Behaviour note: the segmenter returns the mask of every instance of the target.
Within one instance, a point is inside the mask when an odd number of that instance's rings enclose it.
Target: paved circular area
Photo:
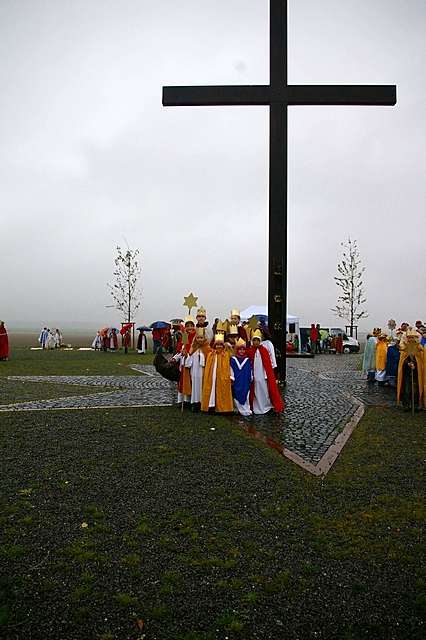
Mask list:
[[[104,388],[113,387],[114,391],[95,393],[85,396],[74,396],[49,400],[42,400],[17,403],[6,405],[0,405],[0,411],[20,411],[62,409],[88,409],[122,407],[158,406],[174,404],[175,396],[175,385],[164,379],[156,374],[154,367],[148,366],[148,371],[146,375],[136,376],[9,376],[8,380],[15,380],[45,383],[68,384],[82,386],[95,386]]]
[[[360,405],[393,405],[395,401],[393,390],[368,385],[357,367],[360,360],[359,355],[321,355],[311,359],[289,359],[288,364],[287,384],[284,393],[286,409],[282,415],[253,416],[249,418],[235,417],[236,422],[261,434],[270,441],[292,452],[311,465],[317,465],[343,430],[359,413]],[[9,380],[67,384],[83,386],[99,387],[103,391],[86,395],[1,405],[0,411],[16,411],[156,406],[173,405],[176,401],[176,385],[159,376],[152,365],[136,365],[131,368],[140,372],[141,376],[9,376]]]

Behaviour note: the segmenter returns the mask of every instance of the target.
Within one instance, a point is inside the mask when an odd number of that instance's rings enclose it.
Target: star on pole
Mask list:
[[[257,317],[253,315],[249,320],[248,323],[249,328],[253,331],[258,328],[258,321]]]
[[[198,297],[195,297],[193,293],[191,292],[188,296],[184,297],[184,301],[183,306],[186,306],[188,309],[188,315],[192,314],[191,313],[192,308],[196,306],[197,305]]]

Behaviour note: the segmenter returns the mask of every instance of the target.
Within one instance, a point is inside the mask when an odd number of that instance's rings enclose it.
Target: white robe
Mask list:
[[[256,350],[253,367],[254,390],[253,407],[253,413],[262,415],[274,408],[270,400],[267,382],[267,377],[263,365],[260,353]],[[269,350],[267,344],[268,340],[261,344]]]
[[[55,347],[55,337],[53,333],[51,332],[49,332],[46,339],[45,348],[48,349],[54,349]]]
[[[185,364],[185,366],[191,369],[192,392],[191,395],[191,403],[201,403],[202,395],[202,383],[205,364],[205,355],[201,350],[197,349],[193,354],[187,357]]]
[[[270,356],[272,367],[274,370],[277,366],[275,351],[273,344],[270,340],[266,340],[261,343],[268,351]]]
[[[92,346],[92,348],[96,350],[96,349],[101,350],[102,346],[102,337],[99,335],[97,335],[94,339],[91,346]]]

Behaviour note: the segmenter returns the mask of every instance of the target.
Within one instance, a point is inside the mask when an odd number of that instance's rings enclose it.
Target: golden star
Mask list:
[[[253,315],[249,320],[248,323],[248,325],[252,331],[256,329],[258,325],[258,321],[256,317],[256,316]]]
[[[193,293],[191,292],[188,296],[184,297],[184,301],[183,306],[189,307],[188,308],[188,313],[190,316],[191,312],[191,309],[197,305],[198,297],[195,297]]]

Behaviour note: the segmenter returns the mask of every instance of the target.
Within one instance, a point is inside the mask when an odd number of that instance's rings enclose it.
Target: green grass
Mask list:
[[[2,496],[0,500],[0,621],[5,639],[17,637],[48,637],[54,619],[55,633],[62,638],[138,638],[145,632],[147,637],[213,640],[220,638],[313,638],[318,631],[323,637],[384,640],[422,637],[420,622],[426,612],[426,574],[422,566],[426,512],[423,504],[425,445],[424,413],[412,417],[392,409],[369,409],[326,478],[315,478],[247,435],[223,417],[182,414],[171,407],[82,412],[58,412],[53,415],[31,413],[0,416],[0,451],[3,461]],[[143,633],[134,621],[144,620]]]
[[[14,348],[9,361],[0,362],[0,376],[19,375],[141,375],[129,368],[129,364],[136,364],[152,363],[153,358],[152,354],[140,355],[135,351],[131,351],[126,355],[123,350],[116,352],[72,351],[56,350],[32,351],[28,348]]]
[[[24,381],[0,379],[0,404],[9,404],[13,403],[52,399],[67,397],[84,395],[84,396],[97,393],[114,391],[114,387],[97,387],[82,385],[75,385]]]

